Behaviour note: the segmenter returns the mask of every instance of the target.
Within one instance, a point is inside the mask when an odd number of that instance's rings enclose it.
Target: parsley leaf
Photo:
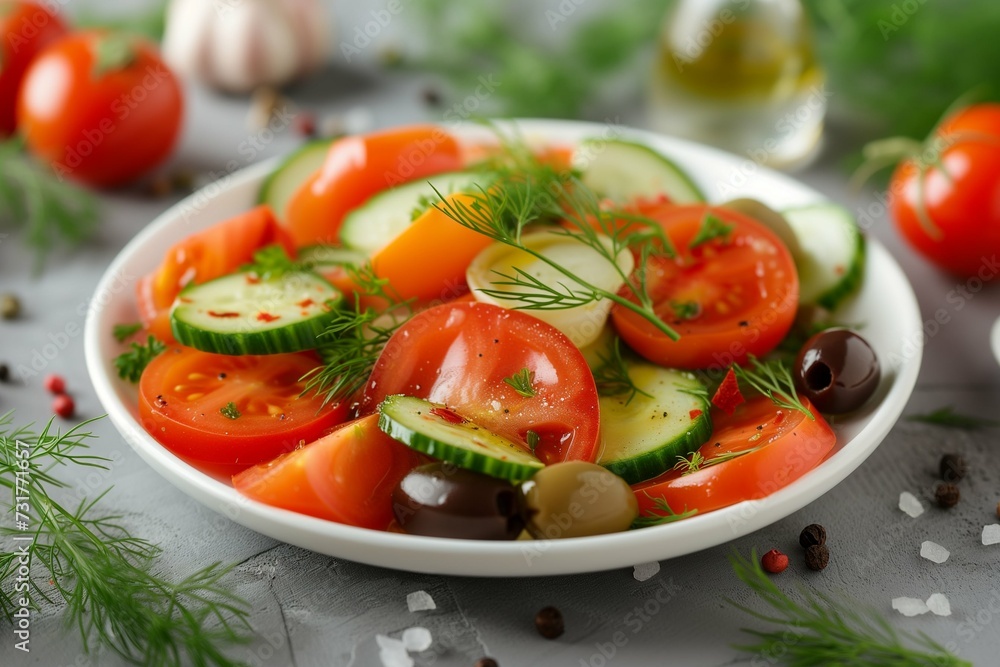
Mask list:
[[[114,364],[117,370],[119,377],[133,383],[137,383],[148,364],[156,357],[166,350],[166,345],[150,335],[144,345],[134,342],[130,345],[128,350],[114,359]]]

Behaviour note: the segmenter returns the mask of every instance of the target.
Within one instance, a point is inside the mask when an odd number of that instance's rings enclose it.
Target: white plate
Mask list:
[[[248,501],[229,486],[207,476],[172,455],[142,429],[136,419],[135,388],[116,378],[111,360],[121,351],[111,334],[113,324],[136,320],[133,286],[137,278],[159,265],[166,247],[188,235],[254,205],[259,186],[274,164],[258,165],[215,183],[163,214],[138,235],[111,264],[98,287],[86,325],[86,360],[97,394],[117,429],[146,462],[182,491],[230,519],[273,538],[325,554],[384,567],[428,573],[481,576],[539,576],[605,570],[687,554],[730,541],[783,518],[824,494],[860,465],[886,436],[904,408],[918,375],[922,346],[921,322],[915,297],[901,270],[883,247],[870,239],[866,276],[861,294],[837,314],[840,321],[864,323],[864,335],[883,362],[883,380],[870,406],[833,424],[840,444],[830,459],[794,483],[770,495],[672,524],[612,535],[541,542],[493,542],[428,538],[349,527]],[[792,179],[735,156],[687,142],[643,132],[594,124],[552,121],[522,121],[519,126],[525,136],[565,142],[615,133],[649,144],[680,163],[713,200],[749,195],[779,208],[823,200],[822,196]],[[464,134],[481,132],[472,128],[448,128]]]
[[[1000,317],[994,323],[991,332],[991,346],[995,357],[1000,364]]]

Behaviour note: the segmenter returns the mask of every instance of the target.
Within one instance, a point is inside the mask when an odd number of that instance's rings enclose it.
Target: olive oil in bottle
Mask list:
[[[827,97],[822,70],[816,60],[810,27],[800,0],[677,0],[668,12],[662,30],[653,76],[650,107],[650,124],[657,130],[724,148],[769,166],[786,167],[804,163],[814,152],[821,137]]]

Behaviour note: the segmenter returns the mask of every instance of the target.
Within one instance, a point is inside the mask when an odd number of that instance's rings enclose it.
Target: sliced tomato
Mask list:
[[[392,491],[407,473],[424,461],[417,452],[388,437],[378,429],[378,415],[370,415],[347,424],[303,448],[284,454],[273,461],[249,469],[233,477],[233,485],[243,495],[268,505],[350,525],[387,531],[393,520]]]
[[[333,143],[322,168],[298,189],[289,202],[283,218],[295,242],[300,246],[318,243],[337,243],[343,216],[376,193],[395,185],[434,174],[461,169],[463,165],[463,152],[456,139],[438,126],[419,125],[359,136],[345,137]]]
[[[566,460],[594,461],[599,435],[598,398],[594,380],[583,356],[570,340],[555,328],[527,314],[484,303],[455,302],[434,307],[415,316],[393,335],[376,363],[362,400],[361,410],[372,412],[387,395],[404,394],[428,399],[448,406],[468,418],[527,447],[529,429],[540,438],[534,452],[546,464]],[[525,369],[531,373],[533,396],[519,394],[506,380]]]
[[[268,245],[283,244],[290,253],[294,251],[288,236],[280,226],[269,207],[262,205],[187,237],[167,250],[163,261],[155,271],[141,278],[137,284],[137,302],[140,318],[148,331],[161,340],[169,342],[173,340],[169,319],[169,310],[180,290],[189,283],[201,283],[227,274],[251,261],[255,252]]]
[[[779,408],[768,398],[758,396],[740,405],[731,416],[713,409],[714,431],[709,441],[698,450],[708,465],[703,464],[699,470],[686,474],[679,470],[672,470],[633,487],[639,503],[640,515],[663,515],[656,501],[665,501],[674,512],[696,510],[703,513],[745,501],[762,498],[786,486],[820,464],[836,445],[836,436],[825,420],[806,399],[800,398],[815,418],[810,418],[801,411]],[[712,458],[720,456],[727,457],[739,452],[747,452],[718,464],[711,465]]]
[[[322,396],[299,397],[305,387],[301,377],[321,363],[316,356],[309,353],[260,356],[235,356],[211,354],[177,346],[170,348],[147,366],[140,380],[138,406],[141,425],[159,442],[172,452],[205,472],[227,478],[244,469],[272,459],[314,440],[347,418],[347,405],[322,406]]]
[[[785,336],[793,323],[797,307],[799,284],[794,262],[788,250],[774,233],[749,217],[726,209],[701,205],[679,206],[661,203],[648,206],[640,213],[660,222],[677,250],[677,257],[651,256],[637,271],[644,271],[656,314],[680,334],[680,340],[672,340],[641,316],[619,305],[612,308],[612,321],[619,335],[639,354],[660,365],[683,368],[724,368],[734,363],[744,363],[750,354],[760,356],[772,350]],[[729,232],[698,244],[699,234],[711,219],[729,227]],[[635,302],[635,297],[623,288],[622,294]]]

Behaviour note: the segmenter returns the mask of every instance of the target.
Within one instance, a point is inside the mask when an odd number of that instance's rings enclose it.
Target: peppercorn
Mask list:
[[[44,380],[44,387],[51,393],[55,395],[65,394],[66,385],[64,378],[56,374],[49,374]]]
[[[294,126],[297,133],[301,136],[308,138],[312,138],[316,136],[317,132],[317,122],[314,114],[307,112],[302,112],[296,116]]]
[[[436,88],[428,87],[423,90],[422,97],[425,104],[432,107],[438,107],[442,102],[442,97],[440,93]]]
[[[486,657],[480,659],[475,663],[474,667],[499,667],[497,661],[492,658]]]
[[[998,518],[1000,518],[1000,502],[998,502],[996,510],[996,515],[997,513]]]
[[[954,507],[960,501],[960,490],[955,484],[947,483],[942,483],[937,486],[935,490],[935,498],[939,506],[946,509]]]
[[[52,404],[52,411],[63,419],[68,419],[72,418],[75,412],[75,403],[69,395],[62,394],[55,397]]]
[[[963,457],[957,454],[953,454],[949,453],[942,456],[939,465],[939,470],[940,478],[946,482],[953,483],[960,481],[966,475],[967,467]]]
[[[812,546],[823,545],[826,543],[827,535],[825,528],[821,525],[817,524],[810,524],[801,531],[799,538],[800,545],[804,548],[808,548]]]
[[[536,628],[540,635],[547,639],[555,639],[562,635],[565,629],[564,620],[561,612],[555,607],[550,606],[542,609],[536,614],[535,621]]]
[[[807,548],[805,554],[805,558],[806,566],[811,570],[816,571],[820,571],[826,568],[828,564],[830,555],[828,547],[822,543],[818,545],[813,545]]]
[[[773,549],[763,555],[761,559],[761,566],[767,572],[773,574],[777,574],[784,571],[789,566],[789,557],[776,549]]]
[[[9,381],[10,377],[10,371],[9,366],[5,363],[0,363],[0,382],[5,383]]]
[[[11,320],[16,318],[20,315],[21,307],[19,299],[15,295],[8,293],[0,295],[0,317],[7,320]]]

